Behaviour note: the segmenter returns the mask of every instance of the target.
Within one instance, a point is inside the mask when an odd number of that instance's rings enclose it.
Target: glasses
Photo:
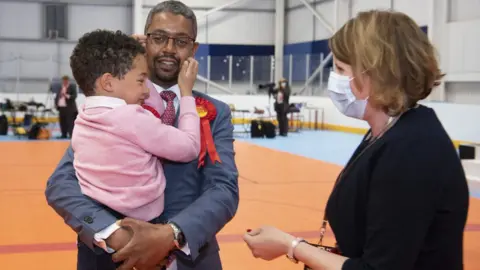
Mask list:
[[[157,33],[147,33],[147,38],[152,41],[155,45],[162,46],[162,47],[167,45],[170,39],[172,39],[174,44],[176,48],[183,49],[189,47],[195,40],[189,37],[184,36],[182,37],[172,37],[165,34]]]

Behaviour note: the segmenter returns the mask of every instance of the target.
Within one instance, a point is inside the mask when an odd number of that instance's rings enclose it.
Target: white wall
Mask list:
[[[477,48],[480,24],[480,2],[477,0],[436,0],[432,3],[433,9],[429,31],[431,30],[431,37],[439,52],[442,70],[447,74],[446,79],[447,83],[434,96],[435,100],[460,103],[465,104],[480,104],[480,65],[477,60],[480,55]]]
[[[131,8],[127,6],[106,6],[84,5],[72,5],[68,7],[69,21],[69,40],[78,40],[84,33],[97,29],[120,30],[127,33],[132,33]]]
[[[332,35],[314,16],[311,11],[304,7],[302,2],[298,0],[288,0],[287,5],[288,10],[286,17],[286,43],[288,44],[293,43],[306,42],[315,40],[326,39]],[[334,17],[333,12],[333,1],[327,1],[314,7],[330,24],[333,24]]]
[[[428,9],[428,0],[352,0],[351,3],[347,0],[338,0],[338,6],[336,11],[335,0],[307,0],[314,9],[321,14],[330,25],[339,27],[348,20],[350,15],[354,15],[360,11],[372,9],[393,9],[406,13],[414,19],[420,26],[424,26],[428,24],[428,16],[425,14]],[[327,39],[332,35],[313,14],[310,10],[308,10],[300,0],[288,0],[287,8],[288,8],[286,23],[287,25],[287,39],[286,43],[296,43],[316,40]]]
[[[437,49],[442,70],[446,73],[445,84],[432,94],[431,100],[469,104],[480,104],[480,65],[478,48],[480,32],[480,1],[476,0],[337,0],[308,0],[311,4],[325,19],[330,25],[334,26],[336,21],[338,27],[342,25],[349,16],[353,16],[360,11],[372,9],[392,9],[406,13],[410,16],[421,26],[427,26],[430,37]],[[286,40],[288,44],[328,39],[331,35],[322,24],[303,4],[300,0],[289,0],[288,3]]]
[[[99,28],[103,29],[120,30],[128,33],[132,32],[131,16],[130,0],[103,0],[97,1],[89,0],[85,1],[81,0],[55,1],[68,3],[67,14],[67,30],[68,36],[67,40],[54,41],[45,39],[43,35],[45,19],[43,1],[3,0],[0,3],[0,92],[10,92],[18,90],[25,93],[42,92],[47,91],[49,80],[54,77],[58,77],[66,74],[71,75],[69,64],[69,57],[74,46],[79,37],[85,33]]]
[[[247,0],[241,1],[222,10],[214,13],[205,18],[204,14],[209,10],[230,3],[230,0],[184,0],[183,2],[194,10],[197,17],[199,30],[198,33],[198,42],[206,44],[238,44],[261,45],[274,45],[275,16],[275,0]],[[143,12],[144,16],[143,22],[145,22],[149,11],[159,0],[144,0],[144,8]]]
[[[448,6],[449,21],[452,22],[463,21],[476,20],[480,19],[480,1],[474,0],[450,0]]]
[[[313,14],[310,10],[308,10],[300,0],[287,0],[286,31],[286,44],[305,42],[330,38],[331,34]],[[323,16],[328,23],[333,26],[335,18],[334,11],[334,0],[320,1],[307,0],[318,13]],[[341,12],[348,12],[345,10]]]
[[[0,0],[0,92],[11,92],[18,91],[24,93],[44,92],[48,88],[49,80],[53,77],[58,77],[65,74],[71,75],[69,64],[69,56],[78,38],[86,32],[99,28],[104,29],[121,30],[127,33],[133,33],[133,19],[132,0],[57,0],[53,1],[43,0]],[[184,2],[194,10],[198,18],[198,42],[205,44],[258,45],[274,45],[275,0],[244,0],[212,14],[207,17],[203,16],[207,11],[232,2],[231,0],[185,0]],[[62,2],[68,4],[68,40],[56,41],[43,39],[44,16],[44,2]],[[143,0],[141,11],[141,22],[145,23],[148,12],[160,0]]]

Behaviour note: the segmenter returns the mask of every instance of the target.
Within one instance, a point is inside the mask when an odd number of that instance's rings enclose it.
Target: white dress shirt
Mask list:
[[[62,108],[67,106],[66,102],[67,88],[70,86],[68,85],[62,84],[62,87],[59,94],[60,96],[58,100],[57,106]]]
[[[105,243],[104,240],[106,239],[118,229],[121,227],[116,223],[114,223],[94,235],[94,239],[98,242]],[[172,91],[176,94],[176,98],[174,100],[174,104],[176,112],[178,111],[179,103],[180,99],[178,98],[181,96],[179,86],[175,85],[168,89],[168,90]],[[176,261],[173,261],[167,269],[170,270],[177,270]],[[159,94],[166,90],[157,85],[152,82],[152,83]],[[183,252],[188,255],[190,254],[190,250],[187,242],[186,245],[182,249]],[[106,246],[107,252],[111,253],[116,252],[112,249]],[[164,103],[164,107],[166,108],[167,102],[162,99]],[[103,246],[100,243],[99,246]]]

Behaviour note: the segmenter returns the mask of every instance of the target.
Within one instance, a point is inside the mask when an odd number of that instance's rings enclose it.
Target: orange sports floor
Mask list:
[[[221,244],[221,254],[225,270],[266,269],[272,270],[303,269],[301,265],[294,265],[284,258],[271,262],[265,262],[253,258],[241,237],[245,230],[265,224],[270,224],[309,240],[316,240],[324,204],[340,167],[320,161],[297,156],[237,141],[236,146],[241,198],[238,212],[234,220],[221,231],[218,238]],[[75,235],[45,202],[44,191],[46,181],[69,144],[65,142],[0,142],[0,269],[13,270],[41,269],[56,270],[74,270],[76,257],[75,246]],[[480,201],[472,198],[468,223],[465,235],[465,270],[480,270]],[[333,238],[329,236],[328,242],[332,242]]]

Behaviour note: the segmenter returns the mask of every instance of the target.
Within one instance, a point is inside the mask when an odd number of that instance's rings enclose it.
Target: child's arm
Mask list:
[[[127,109],[118,110],[121,115],[116,117],[121,122],[118,129],[119,135],[131,141],[140,147],[156,156],[170,160],[180,162],[188,162],[198,157],[200,150],[200,119],[196,110],[195,99],[191,95],[180,99],[179,128],[163,124],[161,120],[154,116],[149,112],[139,106],[127,106]]]

